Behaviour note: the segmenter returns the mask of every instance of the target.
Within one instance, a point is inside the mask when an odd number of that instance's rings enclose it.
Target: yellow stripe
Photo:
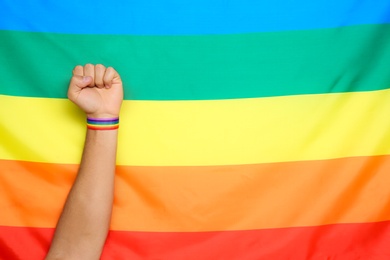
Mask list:
[[[390,154],[390,89],[380,91],[351,93],[291,96],[266,98],[208,101],[124,101],[121,118],[118,164],[125,165],[166,166],[248,164],[287,161],[315,160],[356,156],[366,156]],[[69,101],[61,99],[28,98],[0,96],[0,103],[5,109],[0,109],[0,131],[2,142],[0,149],[0,159],[18,160],[57,163],[78,163],[81,155],[86,124],[84,114]]]

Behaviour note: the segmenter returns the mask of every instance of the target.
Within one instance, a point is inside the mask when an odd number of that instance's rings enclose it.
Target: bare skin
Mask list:
[[[99,259],[108,233],[112,209],[114,190],[114,183],[118,130],[94,130],[88,129],[87,131],[83,154],[77,176],[69,194],[57,225],[55,234],[49,251],[46,257],[47,260],[58,259]],[[113,68],[107,68],[102,65],[88,64],[84,66],[78,66],[74,68],[68,91],[68,98],[87,114],[90,118],[114,118],[119,116],[120,109],[123,98],[123,88],[120,76]]]

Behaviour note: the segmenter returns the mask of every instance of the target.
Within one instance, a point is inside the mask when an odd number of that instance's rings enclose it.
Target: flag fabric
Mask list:
[[[3,0],[0,8],[0,259],[42,259],[48,250],[61,209],[76,175],[81,156],[86,128],[85,115],[65,97],[73,66],[99,63],[116,68],[124,82],[125,98],[121,113],[114,206],[110,230],[101,259],[390,259],[390,0],[295,0],[256,1],[252,0],[144,1],[38,1]]]

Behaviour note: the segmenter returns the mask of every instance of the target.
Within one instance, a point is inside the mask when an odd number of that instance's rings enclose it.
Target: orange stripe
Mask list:
[[[390,219],[390,190],[387,185],[390,181],[390,155],[385,156],[359,157],[317,161],[293,162],[252,165],[182,167],[118,167],[116,182],[116,195],[111,228],[115,230],[156,231],[192,231],[237,230],[320,225],[335,223],[350,223],[384,221]],[[2,160],[0,164],[0,225],[40,227],[54,227],[67,193],[74,178],[78,166],[12,161]]]

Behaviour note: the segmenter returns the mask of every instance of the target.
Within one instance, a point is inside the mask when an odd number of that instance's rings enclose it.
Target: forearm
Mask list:
[[[70,192],[62,213],[61,217],[58,223],[56,232],[47,258],[64,257],[67,259],[99,259],[109,228],[113,200],[115,167],[118,130],[92,130],[88,129],[85,144],[83,155],[79,171],[74,184]]]
[[[118,130],[118,117],[123,99],[123,87],[121,79],[115,69],[100,64],[96,65],[88,64],[84,66],[75,66],[68,90],[68,98],[86,113],[88,129],[82,158],[76,179],[69,194],[57,226],[51,246],[46,259],[99,259],[106,239],[109,228],[114,194],[114,184]]]

